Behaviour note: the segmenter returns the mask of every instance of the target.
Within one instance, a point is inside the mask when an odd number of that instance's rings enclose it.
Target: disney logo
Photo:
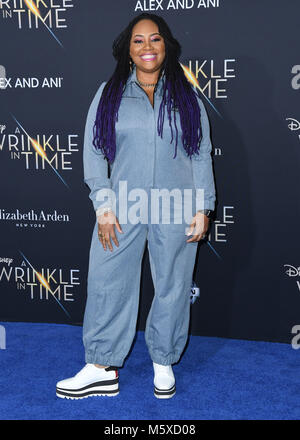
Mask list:
[[[300,276],[300,267],[297,268],[291,265],[286,264],[283,266],[286,266],[288,268],[285,273],[290,277],[299,276]]]
[[[9,267],[10,265],[13,261],[14,260],[10,258],[6,258],[0,257],[0,262],[3,262],[8,264]]]
[[[286,118],[287,121],[292,121],[288,124],[288,128],[292,131],[295,131],[300,129],[300,122],[295,119],[291,118]]]

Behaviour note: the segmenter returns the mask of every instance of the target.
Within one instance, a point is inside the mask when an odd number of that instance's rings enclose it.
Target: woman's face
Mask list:
[[[133,27],[130,45],[130,55],[137,68],[145,72],[151,73],[160,69],[165,57],[165,45],[163,37],[159,33],[158,25],[149,19],[142,19]]]

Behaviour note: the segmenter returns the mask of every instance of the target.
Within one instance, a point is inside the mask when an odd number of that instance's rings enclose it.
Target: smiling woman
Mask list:
[[[136,65],[140,75],[140,80],[147,83],[154,83],[157,81],[159,72],[165,57],[165,45],[163,37],[159,34],[157,25],[152,20],[141,20],[135,25],[130,42],[130,53],[131,61]],[[140,31],[143,30],[143,35]]]
[[[111,78],[101,83],[90,106],[85,127],[83,160],[84,168],[84,180],[90,188],[90,195],[97,217],[93,232],[90,253],[88,279],[88,292],[83,325],[83,340],[87,365],[74,377],[57,383],[58,397],[81,398],[90,395],[117,395],[119,391],[118,368],[122,366],[132,344],[136,332],[142,259],[147,241],[155,294],[146,323],[145,338],[154,371],[154,395],[158,398],[171,398],[176,391],[172,364],[178,362],[188,338],[191,288],[198,241],[204,237],[209,225],[208,210],[214,210],[215,191],[212,167],[209,121],[204,105],[187,79],[179,62],[181,49],[164,20],[157,15],[144,13],[134,18],[113,43],[113,54],[118,63]],[[186,241],[186,222],[178,222],[182,208],[182,199],[174,200],[174,211],[161,213],[151,202],[152,190],[164,190],[182,195],[187,189],[194,197],[198,190],[204,193],[202,212],[193,210],[188,218],[189,232],[194,234]],[[118,188],[121,181],[132,195],[131,202],[144,191],[148,216],[145,223],[141,217],[119,223],[118,212],[127,219],[128,203],[123,203],[124,196]],[[168,216],[174,224],[163,222]],[[116,202],[114,207],[112,200],[114,194]],[[111,172],[108,178],[108,164]],[[111,241],[116,245],[114,250]]]
[[[157,82],[160,70],[165,58],[165,46],[163,37],[159,34],[157,24],[150,20],[145,19],[140,21],[135,25],[130,42],[130,61],[136,65],[137,71],[137,80],[140,86],[144,89],[147,94],[151,104],[153,107],[153,100],[154,88]]]

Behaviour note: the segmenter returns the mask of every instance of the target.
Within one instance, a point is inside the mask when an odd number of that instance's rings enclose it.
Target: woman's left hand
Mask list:
[[[195,216],[193,218],[188,231],[187,235],[189,235],[193,234],[193,237],[185,241],[188,242],[193,242],[200,241],[205,235],[208,229],[209,225],[209,218],[201,212],[197,212]]]

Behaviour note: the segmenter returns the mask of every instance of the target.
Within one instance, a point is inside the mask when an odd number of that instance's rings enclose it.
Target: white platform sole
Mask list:
[[[154,396],[157,398],[162,399],[166,399],[170,398],[174,396],[176,392],[176,387],[174,383],[174,386],[169,389],[160,389],[154,386]]]
[[[115,396],[119,394],[119,386],[118,379],[115,379],[111,381],[108,381],[113,383],[111,384],[100,385],[95,383],[84,387],[79,389],[67,389],[56,387],[56,396],[60,398],[71,399],[75,400],[76,399],[81,399],[86,398],[92,396]]]
[[[60,398],[67,399],[76,400],[83,399],[94,396],[108,396],[110,397],[115,396],[119,394],[119,391],[115,393],[104,394],[106,393],[89,393],[86,395],[76,396],[76,397],[69,395],[64,395],[58,393],[60,392],[56,392],[56,396]]]

